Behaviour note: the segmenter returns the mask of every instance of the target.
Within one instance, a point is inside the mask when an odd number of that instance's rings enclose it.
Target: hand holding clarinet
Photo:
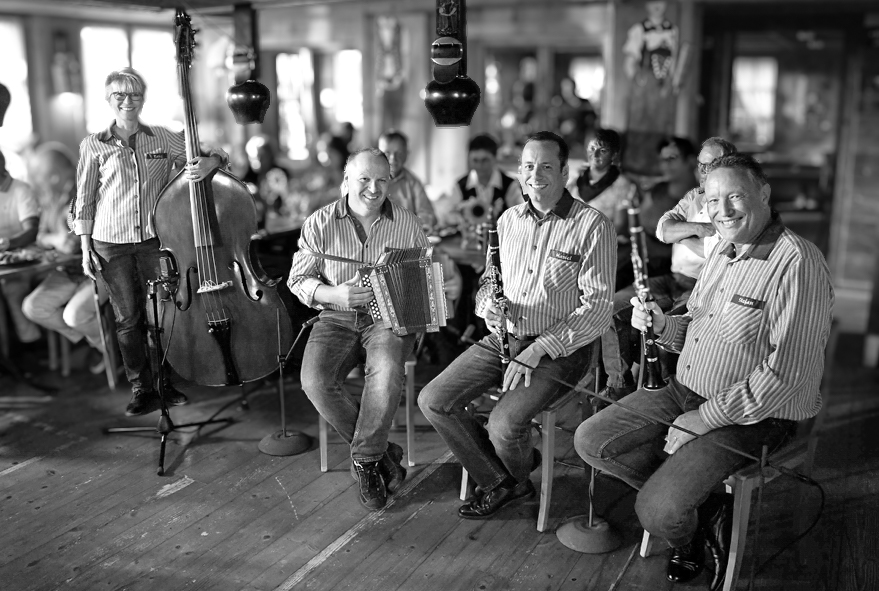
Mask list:
[[[665,325],[665,316],[656,305],[648,286],[646,239],[640,220],[640,198],[637,191],[633,191],[628,209],[630,240],[631,238],[631,256],[634,274],[634,284],[638,297],[631,300],[634,307],[631,325],[641,331],[644,351],[643,387],[648,390],[658,390],[666,385],[662,378],[657,346],[655,340],[655,332],[661,332]]]

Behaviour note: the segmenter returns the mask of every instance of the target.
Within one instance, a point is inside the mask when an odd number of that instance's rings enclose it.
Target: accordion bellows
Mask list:
[[[391,329],[398,336],[421,332],[438,332],[449,316],[443,286],[443,273],[441,260],[432,247],[388,250],[381,255],[375,265],[359,268],[362,285],[373,288],[374,298],[368,306],[375,325]]]

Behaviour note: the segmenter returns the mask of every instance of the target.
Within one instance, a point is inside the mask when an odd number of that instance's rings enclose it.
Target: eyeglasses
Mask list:
[[[663,156],[660,157],[660,161],[669,162],[676,161],[674,160],[680,159],[678,155],[671,154],[673,155]]]
[[[131,92],[112,92],[111,95],[114,99],[120,102],[124,102],[126,98],[130,98],[134,102],[138,102],[143,100],[143,93]]]

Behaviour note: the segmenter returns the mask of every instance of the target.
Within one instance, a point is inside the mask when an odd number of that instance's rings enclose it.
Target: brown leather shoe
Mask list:
[[[515,486],[499,485],[485,493],[479,495],[469,503],[460,507],[458,511],[460,517],[467,519],[487,519],[496,513],[503,507],[518,499],[533,497],[536,492],[532,481],[528,480]]]

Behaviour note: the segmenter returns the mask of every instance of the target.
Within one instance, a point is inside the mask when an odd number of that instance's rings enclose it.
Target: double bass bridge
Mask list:
[[[226,281],[217,283],[213,281],[203,281],[197,290],[198,294],[208,293],[213,292],[220,291],[224,289],[229,288],[233,286],[233,281]]]

